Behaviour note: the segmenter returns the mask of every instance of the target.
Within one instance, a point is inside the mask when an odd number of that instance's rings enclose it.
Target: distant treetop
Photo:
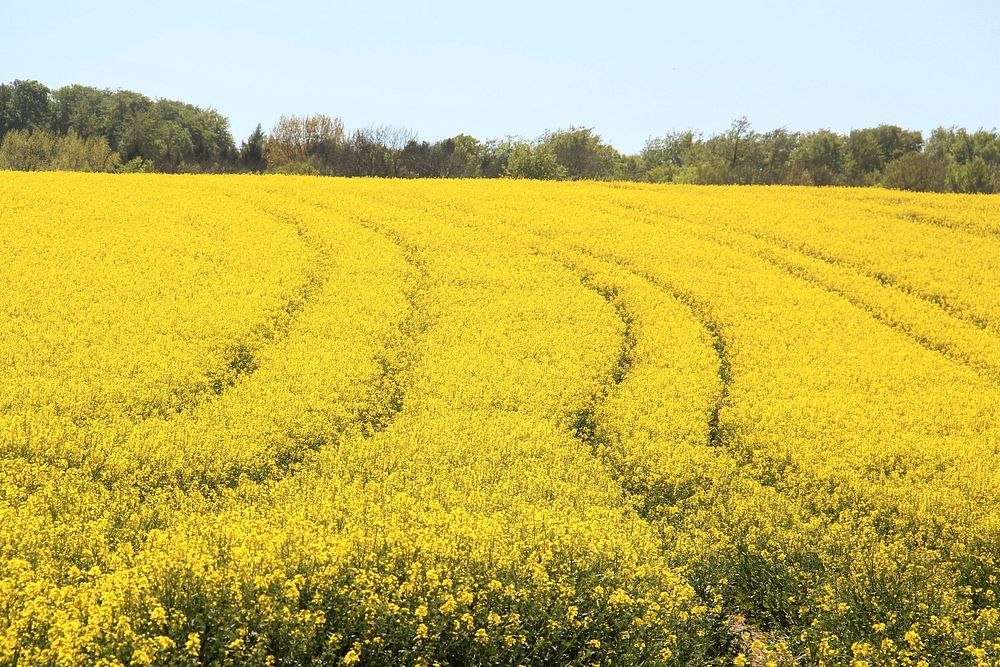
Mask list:
[[[433,142],[421,141],[413,130],[381,125],[347,131],[339,118],[322,114],[281,117],[267,135],[259,124],[238,149],[230,132],[228,120],[216,111],[168,99],[153,100],[137,92],[72,85],[53,90],[36,81],[20,80],[0,85],[0,169],[43,170],[202,172],[266,172],[404,178],[522,178],[556,180],[623,180],[661,183],[880,186],[909,190],[1000,193],[1000,135],[996,131],[938,127],[926,141],[920,132],[886,124],[840,134],[826,129],[803,133],[779,129],[758,133],[744,116],[736,120],[727,131],[707,137],[691,131],[651,137],[637,155],[622,154],[587,126],[547,132],[534,141],[513,137],[483,141],[465,134]]]

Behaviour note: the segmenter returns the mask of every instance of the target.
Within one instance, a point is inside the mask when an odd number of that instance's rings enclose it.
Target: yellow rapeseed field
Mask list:
[[[851,189],[666,186],[508,181],[377,181],[298,177],[41,174],[0,173],[0,665],[789,665],[998,665],[1000,652],[1000,198]]]

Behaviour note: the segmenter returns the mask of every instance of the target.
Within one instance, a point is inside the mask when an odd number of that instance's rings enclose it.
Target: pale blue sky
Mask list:
[[[410,127],[429,140],[466,132],[482,138],[516,134],[532,138],[546,129],[589,125],[622,150],[637,151],[647,137],[683,129],[721,130],[742,114],[758,129],[847,129],[888,122],[927,132],[938,125],[1000,127],[1000,4],[997,0],[905,1],[635,2],[521,2],[347,2],[224,0],[124,1],[4,0],[0,25],[0,82],[29,77],[55,87],[71,83],[127,89],[213,107],[230,118],[238,142],[260,121],[267,130],[280,115],[321,112],[342,117],[349,128],[382,122]]]

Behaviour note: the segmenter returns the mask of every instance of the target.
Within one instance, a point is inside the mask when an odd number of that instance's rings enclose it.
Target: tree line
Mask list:
[[[134,171],[203,172],[232,170],[238,157],[227,119],[218,112],[167,99],[153,100],[142,94],[124,90],[110,91],[79,85],[71,85],[53,90],[38,82],[20,80],[0,85],[0,168],[21,170],[68,169],[91,171]]]
[[[260,125],[237,147],[226,118],[214,110],[166,99],[154,100],[132,91],[112,91],[77,85],[51,89],[38,82],[21,80],[0,85],[0,169],[43,170],[282,173],[407,178],[521,178],[555,180],[621,180],[660,183],[880,186],[921,191],[980,193],[1000,193],[1000,134],[996,131],[940,127],[925,138],[921,132],[886,124],[841,134],[828,130],[794,132],[781,128],[760,133],[744,117],[735,120],[728,130],[707,136],[695,131],[674,132],[649,139],[637,154],[621,153],[590,128],[579,127],[547,132],[533,141],[517,137],[483,140],[464,134],[437,141],[423,141],[410,129],[379,125],[347,131],[341,119],[325,115],[283,116],[267,134]]]

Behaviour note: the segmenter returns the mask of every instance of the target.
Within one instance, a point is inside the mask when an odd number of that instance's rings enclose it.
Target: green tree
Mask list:
[[[947,164],[947,186],[950,191],[969,193],[990,193],[1000,191],[1000,134],[995,130],[989,131],[981,129],[975,132],[970,132],[962,128],[947,128],[939,127],[933,131],[927,143],[927,154]]]
[[[941,159],[933,157],[925,153],[909,152],[894,160],[885,167],[882,183],[886,188],[928,192],[943,192],[946,187],[947,162]]]
[[[120,154],[125,161],[129,161],[136,157],[153,157],[140,154],[144,144],[141,134],[147,127],[134,127],[140,120],[147,118],[152,111],[152,101],[143,95],[129,91],[116,91],[105,98],[103,111],[106,129],[106,137],[110,146]]]
[[[482,176],[483,164],[483,145],[475,138],[464,133],[445,140],[447,158],[444,176],[451,178],[475,178]]]
[[[157,123],[154,131],[158,139],[157,145],[162,148],[160,154],[156,159],[161,170],[172,171],[187,170],[182,168],[194,161],[196,156],[195,141],[190,131],[181,120],[170,120]]]
[[[766,184],[780,184],[788,182],[791,166],[792,156],[798,143],[799,135],[788,131],[784,127],[758,135],[757,136],[755,155],[757,155],[758,162],[755,166],[756,177],[754,182]]]
[[[504,173],[506,177],[518,179],[551,180],[561,180],[567,177],[566,168],[561,164],[553,151],[548,147],[543,145],[533,146],[529,143],[521,141],[512,145],[507,157],[507,166]]]
[[[0,146],[0,170],[33,171],[45,170],[49,168],[53,152],[53,137],[44,131],[32,132],[25,130],[13,130],[6,133]]]
[[[244,142],[241,143],[240,152],[240,160],[244,169],[253,172],[261,172],[265,170],[267,165],[265,159],[265,146],[267,138],[259,123]]]
[[[106,99],[110,96],[109,92],[82,85],[69,85],[53,91],[53,102],[54,106],[52,126],[52,130],[59,134],[67,134],[71,131],[84,138],[99,136],[108,136]]]
[[[13,94],[12,86],[7,84],[0,84],[0,141],[9,130],[8,126],[7,109],[10,103],[10,99]]]
[[[619,181],[642,181],[646,180],[646,172],[644,163],[642,159],[639,155],[623,155],[616,161],[613,179]]]
[[[948,171],[947,179],[949,188],[952,192],[969,193],[983,193],[988,194],[1000,192],[1000,169],[997,165],[988,163],[982,156],[977,155],[965,164],[952,164]]]
[[[746,117],[741,117],[733,121],[728,131],[712,136],[694,147],[689,162],[695,176],[695,182],[709,184],[749,184],[759,181],[762,158],[759,142],[759,136],[755,133]]]
[[[80,138],[73,130],[68,135],[61,136],[39,129],[33,131],[15,130],[7,133],[0,144],[0,169],[31,171],[45,170],[101,172],[115,171],[120,163],[119,155],[112,151],[103,137]]]
[[[0,137],[13,130],[48,130],[52,118],[52,103],[50,89],[39,82],[31,80],[15,80],[12,84],[3,86],[4,90],[0,94]]]
[[[809,185],[833,185],[839,181],[843,166],[842,136],[825,129],[813,133],[802,135],[791,157],[791,181],[798,184]]]
[[[700,137],[692,131],[669,133],[661,137],[651,138],[647,140],[640,154],[646,179],[652,182],[666,182],[673,181],[676,175],[683,167],[691,162],[696,144],[700,143]]]
[[[482,142],[481,146],[482,154],[481,169],[483,177],[490,178],[498,178],[506,175],[508,167],[509,156],[513,148],[519,141],[509,136],[502,139],[492,139]]]
[[[112,144],[126,162],[138,157],[153,162],[158,170],[161,166],[167,148],[162,137],[160,123],[151,105],[138,112],[130,115],[120,122],[120,132],[116,132],[116,144]]]
[[[613,178],[615,171],[615,163],[619,156],[618,152],[611,146],[603,142],[600,136],[593,132],[593,128],[582,128],[572,127],[567,130],[548,132],[541,137],[538,143],[543,152],[554,155],[564,174],[563,178],[575,180],[583,179],[602,180]]]
[[[923,145],[922,134],[918,131],[905,130],[897,126],[884,124],[877,127],[852,130],[844,142],[844,163],[845,181],[851,185],[873,185],[879,182],[883,171],[890,162],[899,159],[905,155],[920,152]]]
[[[744,116],[733,121],[729,130],[725,135],[730,145],[727,152],[731,152],[730,165],[731,170],[736,173],[740,162],[741,154],[740,152],[741,146],[746,153],[746,144],[751,143],[753,138],[753,131],[749,120]]]

